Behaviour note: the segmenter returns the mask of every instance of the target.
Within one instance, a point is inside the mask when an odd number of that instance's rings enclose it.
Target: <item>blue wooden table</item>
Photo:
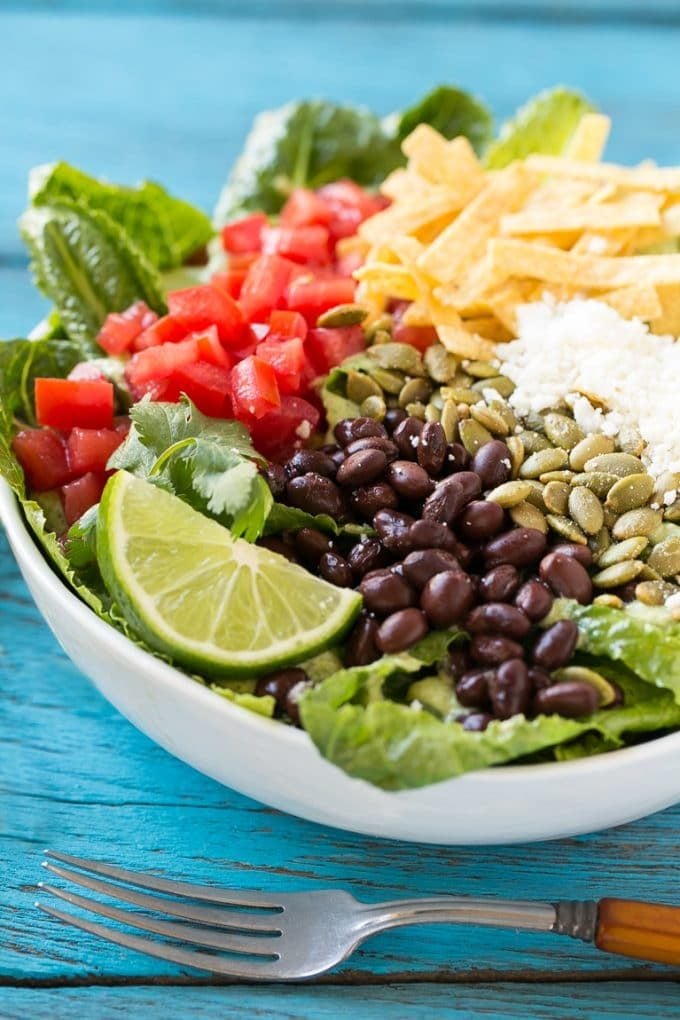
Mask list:
[[[680,1015],[680,972],[600,955],[583,945],[555,942],[543,936],[449,928],[394,931],[372,940],[341,969],[314,985],[272,988],[225,985],[61,928],[32,907],[44,846],[172,873],[191,880],[286,890],[341,886],[366,899],[448,892],[566,898],[618,894],[680,902],[680,808],[600,835],[533,846],[463,850],[382,842],[323,828],[285,816],[218,786],[167,755],[126,723],[67,661],[41,620],[0,537],[0,1017],[171,1017],[374,1018],[672,1017]],[[676,0],[594,0],[571,3],[431,0],[423,2],[219,2],[5,3],[0,10],[0,336],[20,335],[41,316],[43,304],[32,288],[14,222],[22,208],[27,168],[60,157],[121,182],[156,176],[176,192],[210,209],[255,111],[298,96],[325,95],[390,111],[440,81],[455,81],[481,92],[502,117],[540,87],[560,80],[582,87],[615,118],[611,156],[630,162],[647,156],[680,164],[680,9]]]

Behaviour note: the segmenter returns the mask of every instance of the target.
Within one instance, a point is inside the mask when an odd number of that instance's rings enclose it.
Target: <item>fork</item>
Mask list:
[[[177,881],[48,850],[43,866],[51,873],[78,886],[141,908],[143,912],[126,910],[41,881],[38,888],[79,909],[163,937],[171,942],[146,938],[37,902],[36,906],[57,919],[122,946],[174,963],[234,978],[262,981],[300,980],[322,974],[348,958],[365,939],[387,929],[409,924],[464,923],[561,934],[592,943],[599,949],[645,960],[680,965],[680,907],[611,898],[594,901],[547,902],[442,896],[366,904],[345,891],[333,890],[279,894],[225,889]],[[177,942],[201,947],[196,950],[184,948]]]

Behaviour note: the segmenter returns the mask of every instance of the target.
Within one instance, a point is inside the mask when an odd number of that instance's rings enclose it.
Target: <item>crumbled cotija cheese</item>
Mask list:
[[[647,446],[642,458],[649,472],[656,477],[665,472],[680,472],[680,345],[672,337],[653,335],[641,320],[626,320],[606,304],[595,300],[576,299],[561,304],[546,296],[542,301],[521,307],[518,312],[518,339],[498,347],[498,353],[503,362],[503,371],[517,386],[509,401],[520,414],[547,409],[564,397],[573,408],[575,419],[586,432],[602,432],[614,436],[624,427],[636,427]],[[601,397],[611,409],[605,414],[582,395],[582,391]]]

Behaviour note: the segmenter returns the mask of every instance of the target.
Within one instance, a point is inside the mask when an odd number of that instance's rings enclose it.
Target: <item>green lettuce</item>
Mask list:
[[[578,92],[562,87],[558,87],[540,93],[519,109],[513,117],[502,126],[498,137],[486,150],[484,162],[489,169],[499,169],[518,159],[522,159],[533,153],[560,155],[566,147],[583,115],[594,110],[592,104]]]
[[[491,140],[493,125],[493,116],[483,102],[469,93],[455,87],[443,85],[435,88],[416,104],[397,115],[398,119],[396,134],[400,142],[406,137],[421,123],[427,123],[448,139],[462,135],[466,136],[478,154],[482,152]]]

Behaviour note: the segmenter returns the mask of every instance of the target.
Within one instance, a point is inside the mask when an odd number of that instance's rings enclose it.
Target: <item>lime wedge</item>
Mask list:
[[[229,530],[199,513],[178,498],[122,470],[110,479],[102,497],[97,528],[97,551],[101,571],[108,590],[130,622],[149,645],[171,656],[179,664],[208,675],[251,676],[302,660],[336,642],[350,625],[361,607],[361,597],[354,591],[338,588],[314,576],[279,555],[232,536]]]

